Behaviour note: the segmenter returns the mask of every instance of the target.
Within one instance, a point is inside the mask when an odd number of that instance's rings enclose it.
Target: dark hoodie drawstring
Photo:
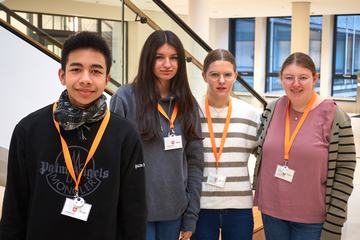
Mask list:
[[[173,97],[170,97],[170,101],[167,114],[169,115],[167,116],[170,116],[170,112],[172,103]]]

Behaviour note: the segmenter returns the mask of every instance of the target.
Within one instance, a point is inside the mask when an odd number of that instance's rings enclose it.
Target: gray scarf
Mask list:
[[[83,126],[89,128],[83,125],[86,123],[91,123],[96,122],[104,118],[105,114],[106,114],[107,110],[106,96],[103,94],[97,99],[93,105],[88,108],[82,108],[75,106],[71,104],[69,99],[67,90],[64,90],[60,96],[57,106],[56,110],[52,113],[55,120],[59,123],[59,126],[65,130],[72,130]]]

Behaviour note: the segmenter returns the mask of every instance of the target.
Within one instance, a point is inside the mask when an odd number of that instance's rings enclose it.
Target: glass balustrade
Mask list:
[[[61,55],[61,44],[69,35],[82,30],[96,32],[105,38],[112,52],[113,57],[112,78],[109,84],[108,88],[115,92],[120,85],[132,82],[137,74],[138,63],[142,46],[149,35],[155,30],[159,29],[172,31],[180,38],[186,51],[186,56],[192,59],[187,65],[187,72],[191,88],[195,97],[199,98],[206,95],[207,87],[202,78],[202,64],[208,52],[211,48],[206,44],[192,36],[191,30],[187,29],[182,25],[187,23],[187,16],[183,15],[178,16],[176,15],[170,16],[168,10],[164,11],[155,1],[143,0],[124,0],[124,16],[120,16],[123,12],[119,11],[119,19],[124,20],[124,24],[120,21],[101,19],[97,19],[73,16],[64,16],[42,13],[44,14],[17,12],[25,21],[39,27],[41,31],[37,31],[12,16],[10,22],[13,25],[23,33],[29,36],[42,44],[59,56]],[[243,100],[251,104],[261,112],[266,103],[263,98],[254,91],[246,84],[236,85],[243,92],[237,92],[238,96]],[[0,17],[6,21],[7,17],[5,11],[0,11]],[[50,38],[45,35],[49,32]],[[146,16],[146,21],[141,18]],[[40,21],[41,26],[38,26]]]

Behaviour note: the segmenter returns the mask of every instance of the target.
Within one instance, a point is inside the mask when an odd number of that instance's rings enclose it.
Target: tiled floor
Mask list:
[[[348,204],[348,209],[347,220],[344,225],[343,232],[341,240],[360,240],[360,118],[356,117],[351,118],[355,141],[357,157],[357,164],[355,172],[354,181],[354,189],[352,194],[349,199]],[[351,116],[352,114],[348,114]]]

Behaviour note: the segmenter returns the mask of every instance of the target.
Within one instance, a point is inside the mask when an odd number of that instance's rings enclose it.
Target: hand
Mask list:
[[[194,232],[188,231],[181,231],[180,234],[180,240],[189,240],[193,233]]]

